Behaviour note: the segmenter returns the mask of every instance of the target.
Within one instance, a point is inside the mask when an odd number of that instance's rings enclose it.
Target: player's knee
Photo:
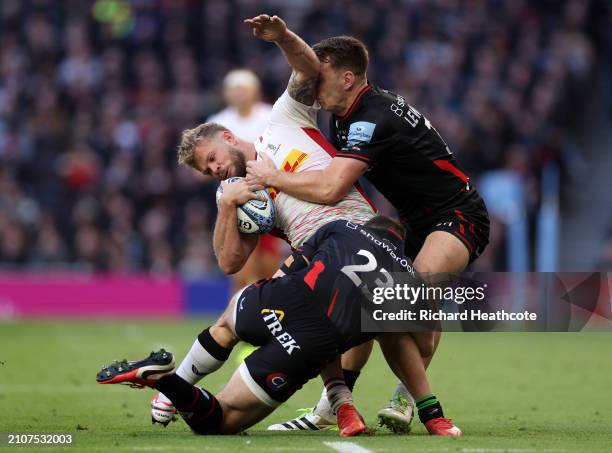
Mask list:
[[[432,336],[432,340],[428,341],[417,342],[417,346],[420,354],[422,358],[426,358],[431,356],[434,352],[434,348],[435,348],[433,337]]]
[[[225,348],[232,348],[239,340],[233,329],[229,323],[227,317],[224,313],[210,328],[210,333],[214,340],[219,344]]]
[[[436,341],[436,337],[435,332],[420,332],[412,334],[412,335],[422,358],[427,358],[433,355],[435,351]]]
[[[441,265],[434,259],[426,253],[421,252],[415,259],[413,263],[414,269],[424,278],[428,276],[437,272],[441,272]]]
[[[425,244],[420,250],[413,263],[415,270],[424,276],[442,273],[455,273],[463,271],[469,262],[470,253],[466,245],[453,235],[447,232],[439,231],[435,231],[426,238]]]
[[[218,319],[213,323],[213,326],[217,328],[229,328],[228,323],[227,314],[225,311],[224,313],[220,315]]]
[[[216,434],[224,434],[226,435],[237,434],[245,429],[243,414],[239,408],[233,407],[231,403],[224,400],[220,400],[220,404],[223,412],[223,417],[222,421],[219,425]]]
[[[191,429],[194,434],[199,435],[209,435],[232,434],[236,434],[234,433],[227,433],[222,430],[222,424],[218,427],[213,428],[209,427],[196,427],[190,426]]]
[[[241,424],[240,425],[235,423],[234,424],[231,420],[229,421],[224,421],[220,426],[216,434],[228,435],[232,435],[237,434],[243,431],[243,428]]]
[[[201,399],[197,402],[191,412],[180,413],[181,415],[194,434],[201,435],[222,434],[224,419],[224,411],[222,406],[215,396],[202,389],[202,391],[207,397]]]
[[[210,332],[216,342],[227,348],[233,347],[239,340],[235,332],[232,310],[228,307],[210,328]]]

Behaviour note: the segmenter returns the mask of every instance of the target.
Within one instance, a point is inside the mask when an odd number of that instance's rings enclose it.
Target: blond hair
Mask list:
[[[186,129],[181,134],[181,140],[177,149],[179,165],[187,165],[197,169],[195,159],[195,150],[198,144],[203,141],[211,138],[220,132],[229,131],[226,127],[216,123],[203,123],[192,129]]]
[[[252,71],[248,69],[235,69],[228,72],[225,77],[223,83],[224,88],[229,88],[237,86],[246,86],[253,87],[259,89],[260,87],[260,82],[256,74]]]

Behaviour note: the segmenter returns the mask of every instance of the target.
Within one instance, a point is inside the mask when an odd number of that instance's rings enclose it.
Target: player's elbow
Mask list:
[[[218,264],[219,267],[222,272],[228,275],[235,274],[239,269],[237,266],[226,263],[222,261],[219,261]]]
[[[237,273],[242,267],[243,266],[236,263],[230,262],[224,263],[226,262],[220,262],[219,265],[221,271],[228,275],[231,275]]]
[[[332,182],[327,184],[326,184],[322,192],[321,197],[322,198],[321,202],[325,204],[336,204],[344,198],[348,191],[344,188]]]
[[[234,274],[241,270],[246,260],[242,257],[236,255],[232,256],[218,256],[218,266],[222,272],[229,275]]]

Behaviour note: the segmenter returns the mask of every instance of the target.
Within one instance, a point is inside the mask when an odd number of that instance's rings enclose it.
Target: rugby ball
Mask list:
[[[241,233],[252,234],[263,234],[272,230],[275,224],[276,216],[275,206],[272,199],[266,190],[258,190],[256,193],[265,197],[265,201],[252,199],[242,205],[237,207],[238,229]],[[231,184],[244,178],[241,177],[231,177],[223,182],[227,184]],[[219,185],[216,194],[216,198],[217,206],[223,191],[222,185]]]

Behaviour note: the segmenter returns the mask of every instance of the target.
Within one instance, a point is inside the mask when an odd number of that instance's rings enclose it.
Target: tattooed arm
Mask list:
[[[341,200],[350,190],[353,185],[367,169],[367,164],[357,159],[334,158],[329,166],[323,170],[314,170],[295,173],[280,171],[263,152],[260,159],[247,162],[247,181],[267,187],[275,187],[288,194],[300,199],[323,204],[334,204]],[[286,24],[276,16],[261,15],[254,18],[245,20],[245,24],[252,26],[254,36],[265,41],[274,42],[279,46],[293,70],[287,89],[289,95],[295,100],[307,106],[313,106],[316,95],[316,85],[321,67],[321,63],[312,48],[305,43],[299,36],[287,29]]]
[[[287,61],[293,69],[288,86],[288,93],[295,100],[306,105],[312,105],[315,100],[316,84],[321,64],[311,47],[307,44],[297,35],[288,29],[284,21],[277,16],[260,15],[251,19],[246,19],[244,23],[253,27],[253,36],[266,41],[275,42],[282,51]]]
[[[294,70],[290,78],[287,89],[290,96],[297,101],[308,106],[314,105],[316,92],[316,87],[318,76],[311,77],[307,77]]]

